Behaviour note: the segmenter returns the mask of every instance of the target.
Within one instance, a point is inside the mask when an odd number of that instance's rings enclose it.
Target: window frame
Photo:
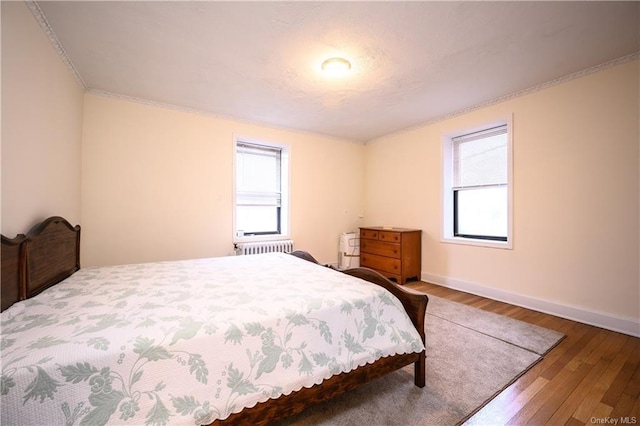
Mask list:
[[[442,161],[441,226],[441,242],[466,245],[505,249],[513,249],[513,243],[513,136],[512,116],[486,122],[443,134],[441,147]],[[494,128],[500,126],[506,126],[507,146],[507,235],[506,241],[489,236],[457,235],[455,212],[454,208],[455,198],[455,192],[453,182],[454,177],[453,140],[458,137]]]
[[[275,142],[239,135],[234,135],[233,140],[233,174],[232,178],[233,184],[233,210],[232,237],[234,243],[266,241],[289,239],[290,219],[290,205],[289,201],[290,195],[290,147],[288,144]],[[278,216],[278,226],[279,230],[275,233],[271,232],[266,233],[258,232],[247,235],[240,235],[237,229],[238,190],[237,187],[237,151],[239,143],[260,146],[267,148],[280,150],[280,171],[281,199]]]

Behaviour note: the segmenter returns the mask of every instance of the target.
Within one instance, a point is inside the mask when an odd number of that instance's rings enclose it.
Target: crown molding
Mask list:
[[[32,0],[25,0],[25,3],[30,11],[49,40],[51,44],[64,64],[70,71],[73,77],[83,90],[87,91],[87,86],[63,48],[55,33],[48,22],[37,2]]]

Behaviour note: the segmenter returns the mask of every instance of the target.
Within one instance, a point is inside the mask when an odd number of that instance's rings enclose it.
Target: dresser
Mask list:
[[[420,279],[421,267],[421,230],[401,228],[381,227],[360,227],[360,266],[373,269],[390,279],[394,280],[400,284],[404,284],[409,278]]]

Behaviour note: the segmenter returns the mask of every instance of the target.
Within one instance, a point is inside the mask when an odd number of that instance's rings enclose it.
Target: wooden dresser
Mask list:
[[[373,269],[390,279],[394,280],[400,284],[404,284],[409,278],[420,279],[421,269],[421,230],[400,228],[376,227],[360,227],[360,266]]]

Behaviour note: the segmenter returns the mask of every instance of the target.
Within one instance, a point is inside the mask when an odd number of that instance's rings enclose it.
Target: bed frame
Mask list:
[[[26,235],[21,234],[12,239],[2,236],[1,253],[2,270],[0,294],[3,311],[16,302],[30,298],[70,276],[80,269],[80,226],[73,226],[62,217],[50,217],[30,230]],[[301,412],[310,405],[333,398],[371,380],[414,363],[414,384],[419,387],[425,387],[426,356],[424,351],[420,353],[396,355],[382,358],[374,363],[359,367],[351,372],[339,374],[324,381],[320,384],[269,400],[213,423],[214,425],[245,424],[263,425]],[[428,298],[425,294],[397,285],[371,269],[363,268],[354,268],[342,272],[361,278],[386,288],[400,300],[424,342],[425,338],[424,326],[425,314]],[[310,254],[304,251],[294,251],[292,255],[314,263],[319,264]]]

